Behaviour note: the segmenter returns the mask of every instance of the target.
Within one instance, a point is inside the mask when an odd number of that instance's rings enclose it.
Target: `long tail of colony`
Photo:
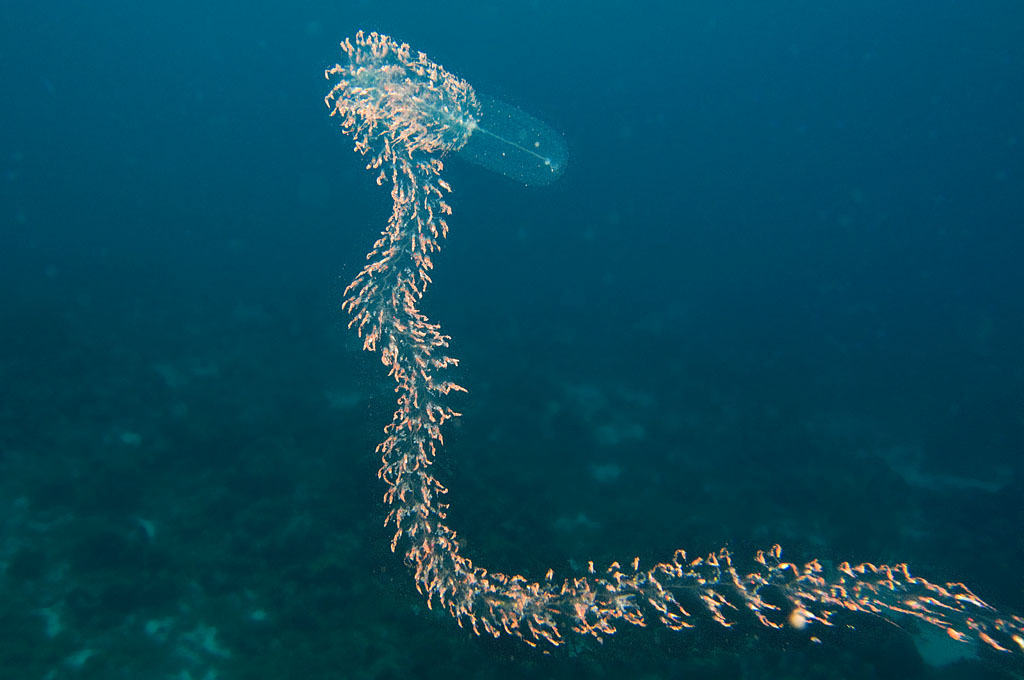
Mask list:
[[[401,545],[419,590],[477,633],[516,635],[532,645],[542,640],[558,646],[568,631],[599,638],[614,633],[620,623],[644,625],[654,620],[672,629],[684,629],[709,619],[728,627],[744,608],[768,627],[830,625],[837,611],[860,611],[891,619],[911,617],[945,630],[954,640],[978,640],[1000,651],[1024,651],[1024,618],[1002,617],[961,583],[939,585],[911,575],[906,565],[843,564],[827,572],[817,560],[800,566],[782,561],[779,546],[755,554],[751,573],[740,573],[726,550],[691,559],[680,549],[667,561],[642,570],[637,561],[590,569],[581,578],[557,579],[551,570],[541,582],[484,568],[462,554],[456,532],[446,523],[445,487],[432,473],[432,464],[441,447],[445,422],[460,415],[447,406],[447,394],[464,388],[444,379],[445,369],[458,361],[447,354],[449,338],[419,310],[419,302],[431,281],[432,257],[448,230],[449,207],[441,157],[464,146],[477,127],[480,103],[472,87],[419,53],[382,35],[360,33],[340,45],[348,59],[325,72],[333,85],[325,101],[382,185],[390,182],[393,209],[386,228],[367,256],[368,262],[348,288],[344,305],[367,350],[377,352],[396,384],[397,408],[378,448],[383,463],[378,474],[386,486],[387,522],[395,529],[391,550]]]

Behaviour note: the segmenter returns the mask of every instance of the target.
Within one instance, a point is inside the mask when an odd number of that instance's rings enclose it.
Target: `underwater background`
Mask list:
[[[532,649],[515,639],[476,638],[443,612],[428,610],[400,556],[390,552],[374,448],[394,408],[392,380],[346,326],[342,293],[386,221],[391,202],[327,112],[323,71],[343,58],[337,43],[363,28],[393,35],[493,97],[542,119],[563,134],[570,153],[565,175],[547,187],[526,187],[455,157],[446,161],[453,227],[422,307],[453,337],[459,412],[438,467],[465,552],[481,565],[530,576],[583,574],[588,560],[654,563],[683,547],[693,556],[727,547],[743,570],[757,550],[780,542],[789,560],[904,562],[933,582],[962,581],[1002,612],[1024,614],[1024,266],[1024,7],[1018,2],[508,2],[15,2],[0,9],[0,413],[0,677],[49,679],[474,678],[1013,678],[1024,674],[1021,658],[951,642],[919,628],[859,616],[833,629],[771,631],[747,622],[675,633],[655,626],[556,649]]]

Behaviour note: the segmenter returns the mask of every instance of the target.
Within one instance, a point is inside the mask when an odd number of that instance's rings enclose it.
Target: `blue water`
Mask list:
[[[544,653],[509,639],[478,639],[423,602],[400,556],[390,553],[374,447],[392,411],[392,387],[376,356],[361,352],[339,303],[390,212],[390,200],[327,114],[323,70],[342,58],[336,44],[362,27],[404,39],[479,89],[560,129],[570,150],[567,170],[555,184],[529,189],[454,157],[446,164],[455,215],[423,309],[452,335],[462,394],[439,473],[451,489],[451,519],[474,562],[503,571],[573,576],[590,560],[653,563],[683,546],[693,556],[727,546],[744,566],[757,549],[781,542],[790,560],[905,562],[932,581],[963,581],[1002,611],[1024,615],[1024,462],[1024,267],[1024,10],[1018,2],[796,2],[782,3],[171,3],[5,3],[0,16],[0,442],[0,670],[4,678],[1002,678],[1021,673],[1021,660],[964,645],[953,664],[915,627],[854,618],[849,628],[773,632],[749,623],[674,633],[652,627]]]

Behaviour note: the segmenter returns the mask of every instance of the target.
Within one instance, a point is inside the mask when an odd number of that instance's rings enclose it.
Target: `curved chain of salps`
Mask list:
[[[598,572],[590,562],[585,576],[557,581],[550,569],[542,582],[483,569],[461,554],[456,534],[445,522],[447,505],[441,501],[447,490],[431,473],[431,466],[443,442],[442,425],[458,415],[446,403],[446,395],[464,388],[437,376],[458,360],[446,354],[450,339],[418,309],[419,302],[431,280],[432,256],[447,233],[451,209],[444,196],[452,190],[442,177],[442,156],[461,147],[471,132],[466,124],[479,110],[471,85],[385,35],[360,33],[340,45],[349,61],[325,71],[335,83],[325,100],[344,131],[353,137],[356,151],[368,158],[367,168],[378,171],[378,184],[392,183],[393,210],[386,228],[368,255],[368,262],[346,290],[345,308],[367,351],[378,351],[394,382],[398,405],[378,450],[383,459],[379,475],[386,485],[385,501],[391,506],[386,522],[395,528],[391,549],[407,541],[406,559],[415,572],[416,586],[432,606],[434,596],[461,624],[468,623],[476,633],[512,634],[533,645],[542,640],[558,646],[564,629],[599,638],[615,632],[617,622],[644,626],[652,616],[671,629],[692,628],[696,618],[685,607],[692,606],[723,626],[732,626],[738,611],[746,609],[765,626],[803,628],[812,622],[831,626],[836,612],[857,611],[889,618],[909,616],[941,628],[958,641],[979,640],[997,650],[1024,649],[1024,618],[998,618],[993,609],[960,583],[939,585],[911,575],[906,565],[841,564],[829,575],[816,560],[799,567],[782,561],[779,545],[757,553],[754,572],[741,576],[726,550],[690,560],[678,550],[671,561],[641,571],[638,558],[625,568],[617,562]],[[768,592],[775,592],[788,606],[788,610],[764,600]]]

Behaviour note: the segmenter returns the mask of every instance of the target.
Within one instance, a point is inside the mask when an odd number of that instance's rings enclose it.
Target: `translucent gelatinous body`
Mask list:
[[[462,554],[456,532],[446,524],[445,486],[433,475],[432,465],[441,448],[445,422],[460,415],[447,406],[447,394],[463,388],[443,378],[444,370],[458,361],[447,354],[449,338],[419,310],[419,302],[430,282],[431,258],[448,229],[450,187],[442,177],[442,155],[460,149],[473,134],[472,123],[480,114],[480,102],[470,85],[407,46],[382,35],[360,33],[340,46],[348,59],[325,72],[334,85],[324,100],[382,184],[390,182],[394,210],[361,271],[347,289],[344,305],[367,350],[377,352],[396,384],[397,406],[379,449],[389,524],[395,528],[392,550],[402,546],[420,592],[478,633],[516,635],[529,643],[561,644],[567,632],[600,637],[614,633],[617,625],[659,622],[672,629],[691,628],[700,619],[689,611],[699,609],[720,625],[731,626],[742,609],[768,627],[830,625],[837,611],[860,611],[892,619],[909,617],[944,629],[953,639],[980,641],[1000,651],[1024,650],[1024,618],[1002,617],[961,583],[936,584],[912,575],[906,565],[842,564],[827,572],[816,559],[801,566],[783,561],[778,545],[755,554],[749,571],[739,571],[726,550],[691,559],[680,549],[665,562],[642,569],[638,560],[590,568],[584,576],[558,580],[551,570],[541,582],[479,566]]]
[[[471,123],[471,134],[459,151],[460,156],[476,164],[528,185],[543,185],[556,181],[564,171],[568,160],[568,150],[560,134],[548,125],[515,107],[496,99],[478,94],[477,98],[480,106],[476,119]]]

